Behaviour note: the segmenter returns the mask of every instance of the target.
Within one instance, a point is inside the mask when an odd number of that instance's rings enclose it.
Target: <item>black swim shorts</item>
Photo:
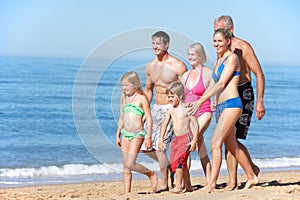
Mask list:
[[[243,106],[243,110],[242,114],[235,124],[236,129],[237,127],[236,134],[236,138],[242,139],[246,139],[249,127],[250,127],[251,119],[254,107],[254,93],[252,85],[251,87],[251,82],[247,82],[238,86],[239,95],[241,99]]]

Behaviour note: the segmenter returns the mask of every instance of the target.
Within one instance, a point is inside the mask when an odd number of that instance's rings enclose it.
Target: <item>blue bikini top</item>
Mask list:
[[[222,62],[217,71],[217,73],[213,72],[212,77],[215,82],[218,82],[222,73],[222,72],[225,66],[224,63],[227,59],[229,57],[227,56]],[[232,75],[233,76],[239,76],[240,74],[240,72],[238,71],[234,71]]]

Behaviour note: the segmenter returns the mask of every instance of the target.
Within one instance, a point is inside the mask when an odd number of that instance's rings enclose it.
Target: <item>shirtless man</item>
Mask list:
[[[149,101],[151,102],[153,97],[153,93],[155,89],[155,103],[152,108],[151,112],[153,119],[153,128],[152,137],[153,145],[152,149],[141,149],[143,153],[158,161],[160,168],[162,181],[161,186],[158,192],[169,191],[168,182],[168,171],[169,161],[166,152],[172,139],[173,131],[170,123],[168,127],[164,138],[165,148],[162,150],[160,150],[158,145],[160,136],[160,131],[161,125],[166,115],[167,111],[172,105],[168,103],[168,97],[166,93],[166,89],[172,82],[180,80],[183,73],[187,71],[186,65],[181,61],[177,58],[169,54],[168,50],[170,39],[168,34],[162,31],[158,31],[152,35],[152,47],[156,58],[146,65],[146,86],[144,91],[147,96]]]
[[[253,89],[251,85],[251,70],[256,77],[256,92],[257,90],[256,99],[256,116],[258,120],[262,119],[265,113],[264,100],[264,94],[265,80],[263,72],[259,62],[251,45],[247,42],[239,38],[235,37],[233,33],[234,29],[233,21],[231,17],[223,15],[215,19],[214,24],[214,30],[217,30],[219,28],[225,28],[229,30],[232,36],[231,46],[231,50],[238,56],[240,63],[241,67],[239,84],[238,88],[240,97],[242,101],[243,105],[243,112],[240,118],[236,123],[236,139],[246,139],[247,134],[250,124],[253,111],[254,101],[254,96]],[[234,156],[230,152],[226,150],[226,160],[229,176],[229,181],[226,188],[231,190],[237,188],[237,168],[238,164]],[[261,170],[253,163],[249,153],[246,147],[238,141],[238,144],[240,147],[246,154],[251,164],[252,168],[257,176]]]

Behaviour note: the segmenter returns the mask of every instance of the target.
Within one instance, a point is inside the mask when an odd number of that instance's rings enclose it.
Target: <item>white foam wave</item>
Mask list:
[[[284,157],[280,158],[269,158],[257,159],[253,159],[253,162],[258,166],[261,168],[282,168],[295,167],[299,167],[300,169],[300,157]],[[192,170],[197,170],[202,169],[199,160],[192,160],[191,169]],[[227,169],[226,162],[224,159],[222,162],[221,169]],[[239,168],[241,168],[240,165]]]
[[[262,167],[263,168],[272,168],[291,167],[295,167],[300,166],[300,157],[282,157],[284,158],[279,158],[261,159],[253,159],[253,162],[257,165]]]
[[[4,168],[0,169],[0,177],[21,178],[21,177],[26,178],[42,177],[65,176],[90,175],[97,174],[99,175],[103,174],[107,175],[111,174],[122,173],[122,163],[117,163],[113,164],[95,164],[91,165],[83,164],[68,164],[61,166],[46,166],[38,168],[14,168],[16,169]],[[254,158],[253,162],[261,168],[275,168],[296,167],[300,167],[300,157],[284,157],[282,158],[255,159]],[[199,160],[192,160],[191,170],[202,170]],[[159,170],[157,162],[147,162],[142,164],[153,170]],[[221,169],[226,169],[226,164],[224,159],[222,163]]]
[[[38,168],[18,168],[14,169],[4,168],[0,169],[0,177],[32,177],[53,176],[67,176],[82,175],[99,174],[103,174],[120,173],[122,169],[122,165],[118,164],[109,164],[111,165],[103,164],[96,164],[92,165],[80,164],[67,164],[60,167],[58,166],[46,166]]]

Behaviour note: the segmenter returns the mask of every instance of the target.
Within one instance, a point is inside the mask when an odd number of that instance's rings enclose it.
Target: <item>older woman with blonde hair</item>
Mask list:
[[[197,149],[198,153],[201,163],[202,167],[208,181],[210,177],[211,166],[206,147],[204,140],[204,133],[210,124],[212,115],[210,107],[210,99],[206,100],[200,108],[196,103],[204,93],[209,85],[210,84],[212,71],[211,69],[205,66],[207,60],[205,51],[203,47],[200,43],[194,43],[189,46],[188,51],[188,59],[189,63],[193,68],[184,73],[182,81],[184,85],[185,91],[185,102],[195,111],[195,115],[197,119],[199,127],[199,131],[197,141]]]

